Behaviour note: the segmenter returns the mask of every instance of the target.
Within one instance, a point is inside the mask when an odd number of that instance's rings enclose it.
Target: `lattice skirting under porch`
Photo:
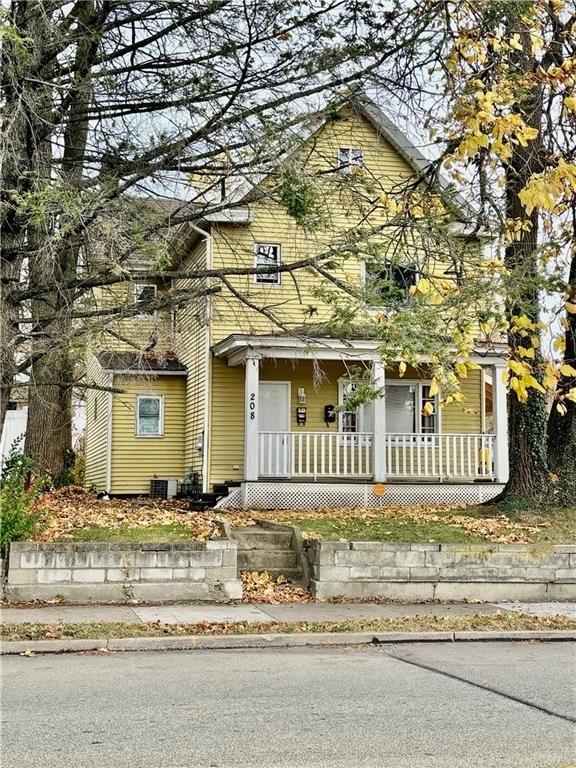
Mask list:
[[[384,486],[384,495],[377,495],[374,491],[374,485],[362,483],[318,483],[246,482],[239,488],[233,490],[229,496],[217,504],[222,508],[267,509],[302,509],[309,508],[354,506],[361,507],[378,507],[402,505],[480,503],[488,501],[499,494],[505,486],[496,483],[476,484],[388,484]]]

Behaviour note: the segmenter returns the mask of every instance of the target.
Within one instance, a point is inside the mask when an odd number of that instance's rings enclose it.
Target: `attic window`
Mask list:
[[[254,255],[255,267],[279,267],[281,263],[281,248],[280,244],[261,243],[254,243]],[[281,285],[281,272],[271,272],[267,273],[255,274],[254,280],[255,284]]]
[[[134,303],[143,309],[142,314],[155,314],[155,310],[148,310],[147,308],[151,302],[155,300],[157,293],[157,286],[154,284],[134,284],[133,289],[133,295]]]
[[[342,171],[352,172],[354,168],[360,168],[364,166],[363,153],[361,148],[340,147],[338,151],[338,169]]]

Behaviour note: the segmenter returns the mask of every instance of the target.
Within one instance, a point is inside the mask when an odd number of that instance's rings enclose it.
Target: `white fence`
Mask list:
[[[304,477],[317,478],[333,477],[348,478],[370,478],[373,472],[373,433],[324,432],[259,432],[259,477],[292,478]],[[484,434],[386,434],[386,477],[395,479],[408,478],[452,479],[459,478],[490,480],[494,478],[494,435]]]

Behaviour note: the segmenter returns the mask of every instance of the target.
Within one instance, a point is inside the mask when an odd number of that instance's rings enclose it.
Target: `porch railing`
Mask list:
[[[284,478],[293,477],[311,477],[370,478],[373,473],[373,433],[311,432],[259,432],[259,476]],[[490,434],[412,434],[388,433],[385,438],[386,466],[386,477],[394,479],[484,479],[489,480],[494,478],[494,450],[495,436]]]
[[[326,432],[259,432],[259,476],[266,477],[370,477],[372,473],[372,433],[345,433],[324,431]]]
[[[459,478],[476,479],[494,479],[494,446],[495,436],[490,434],[390,434],[386,434],[386,476],[392,478],[424,478],[455,479]]]

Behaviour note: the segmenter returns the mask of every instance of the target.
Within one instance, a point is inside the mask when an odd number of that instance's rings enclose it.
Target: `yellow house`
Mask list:
[[[317,295],[318,275],[303,269],[290,276],[282,267],[321,253],[340,231],[346,231],[361,207],[336,191],[329,202],[329,225],[321,231],[300,226],[273,195],[258,195],[266,180],[258,179],[232,190],[225,209],[180,230],[175,247],[181,272],[208,268],[218,289],[169,317],[139,318],[144,330],[166,335],[165,352],[135,354],[116,340],[90,356],[89,373],[102,390],[89,390],[87,397],[86,483],[114,494],[148,494],[154,479],[191,482],[208,502],[224,496],[228,506],[251,508],[368,505],[444,501],[479,502],[498,494],[508,475],[506,392],[501,373],[506,364],[504,350],[479,350],[470,358],[480,366],[462,384],[467,402],[439,408],[424,368],[399,374],[398,364],[384,370],[377,341],[365,338],[334,339]],[[369,99],[358,97],[314,133],[307,160],[317,169],[337,168],[343,174],[361,168],[381,194],[395,188],[427,167],[425,158]],[[355,386],[358,368],[368,371],[383,396],[350,412],[341,407]],[[418,276],[408,260],[387,275],[399,290],[406,290]],[[345,264],[346,280],[369,281],[367,261],[354,254]],[[132,301],[170,287],[138,279],[135,274],[128,287]],[[246,269],[267,268],[267,272],[245,274]],[[433,405],[432,414],[422,415],[427,402]],[[174,482],[163,486],[170,494],[177,487]],[[194,288],[194,280],[180,282],[182,287]],[[309,316],[311,303],[317,307],[312,323]],[[225,281],[217,277],[218,269],[227,271]]]

